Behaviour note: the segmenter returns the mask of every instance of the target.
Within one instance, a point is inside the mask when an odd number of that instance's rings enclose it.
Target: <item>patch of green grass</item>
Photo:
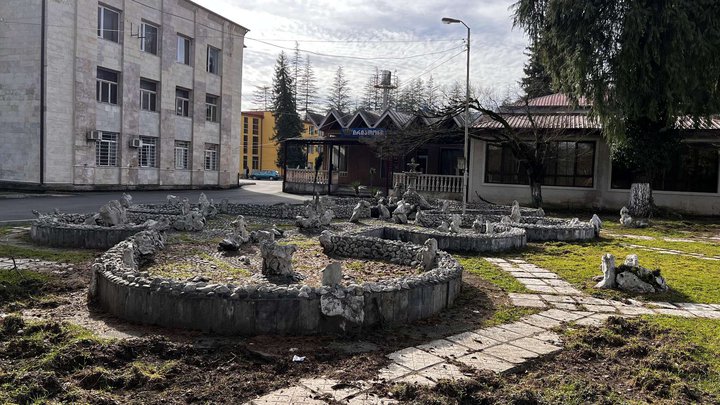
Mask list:
[[[515,322],[525,316],[531,315],[541,311],[535,308],[530,308],[518,307],[510,305],[511,306],[504,306],[496,308],[495,311],[490,318],[486,319],[483,323],[483,327],[488,327]]]
[[[39,293],[43,286],[50,281],[50,276],[42,273],[24,270],[14,271],[16,270],[0,270],[0,303],[10,301],[17,298],[30,296]]]
[[[652,248],[659,248],[669,250],[675,250],[690,254],[701,254],[707,256],[713,256],[720,257],[720,244],[710,242],[703,240],[698,240],[693,242],[673,241],[667,241],[659,239],[648,240],[612,237],[609,239],[616,239],[620,243],[637,245]]]
[[[142,376],[144,379],[149,381],[164,380],[167,374],[173,370],[177,366],[178,362],[173,360],[167,361],[158,364],[140,361],[136,361],[132,363],[130,372]]]
[[[672,330],[679,334],[686,340],[693,344],[698,346],[700,350],[693,354],[699,360],[708,363],[711,369],[707,375],[707,379],[700,382],[702,388],[719,395],[720,393],[720,319],[714,319],[688,318],[665,316],[653,316],[651,317],[645,317],[646,320],[661,327],[667,328]]]
[[[172,263],[154,264],[146,269],[151,275],[159,277],[175,279],[188,279],[192,277],[197,273],[195,265],[185,262],[170,262]]]
[[[456,257],[465,270],[480,277],[504,290],[509,293],[526,293],[530,291],[515,278],[495,265],[481,257],[457,256]]]
[[[212,256],[206,253],[201,253],[199,256],[204,259],[210,261],[220,269],[224,271],[233,276],[244,277],[248,277],[253,274],[247,270],[235,267],[226,262]]]
[[[657,218],[650,219],[650,226],[646,228],[628,228],[622,227],[619,223],[619,215],[617,216],[603,216],[603,229],[610,231],[617,234],[622,234],[648,236],[659,238],[669,237],[672,238],[684,238],[696,236],[708,236],[720,233],[720,225],[715,218],[693,218],[690,220],[677,220]]]
[[[37,247],[28,247],[0,244],[0,257],[28,258],[65,263],[82,263],[92,260],[98,253],[91,251],[59,250],[61,249],[48,249]]]
[[[315,238],[294,237],[290,239],[283,239],[277,242],[280,245],[295,245],[299,248],[309,248],[316,247],[320,246],[319,241]]]
[[[619,239],[600,238],[594,241],[579,243],[552,242],[537,244],[529,244],[527,249],[519,254],[525,260],[556,273],[562,278],[592,294],[609,297],[625,297],[638,295],[611,290],[597,290],[593,288],[596,283],[591,278],[602,274],[600,268],[601,256],[607,252],[615,256],[617,265],[621,264],[628,254],[638,254],[642,266],[651,269],[660,269],[671,290],[667,292],[640,296],[649,300],[660,301],[711,303],[720,302],[720,269],[717,262],[649,251],[643,251],[625,246]]]

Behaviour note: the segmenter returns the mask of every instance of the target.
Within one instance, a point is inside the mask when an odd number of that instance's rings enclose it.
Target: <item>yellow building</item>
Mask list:
[[[242,130],[242,134],[240,146],[240,173],[244,176],[246,167],[250,173],[254,170],[276,170],[281,172],[281,168],[276,165],[278,149],[278,146],[273,139],[275,126],[275,119],[271,111],[245,111],[241,113]],[[315,137],[319,134],[314,124],[309,121],[304,121],[304,132],[300,135],[303,137]],[[308,167],[312,167],[314,160],[317,155],[317,150],[312,149],[308,154]]]

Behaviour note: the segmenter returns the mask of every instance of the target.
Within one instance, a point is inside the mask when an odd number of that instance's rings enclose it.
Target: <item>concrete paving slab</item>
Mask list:
[[[546,280],[535,278],[517,278],[518,281],[523,284],[527,286],[532,285],[547,285],[545,281]]]
[[[571,296],[542,294],[541,297],[545,300],[549,302],[571,303],[575,303],[577,301]]]
[[[446,363],[441,363],[417,372],[422,376],[437,382],[443,379],[453,380],[457,380],[468,379],[469,377],[463,374],[458,367],[452,364]]]
[[[455,335],[446,338],[458,344],[468,348],[474,351],[482,350],[486,348],[500,343],[498,340],[472,332],[467,332]]]
[[[545,355],[557,352],[563,349],[562,347],[551,344],[541,340],[530,337],[522,338],[515,341],[511,342],[511,345],[542,355]]]
[[[547,317],[537,314],[534,314],[529,316],[521,318],[521,321],[528,323],[532,325],[547,329],[555,327],[560,325],[561,321],[553,318]]]
[[[583,304],[583,307],[587,310],[593,312],[604,312],[613,313],[617,312],[617,308],[613,306],[607,305],[601,305]]]
[[[311,391],[304,387],[300,386],[295,386],[274,391],[262,397],[251,401],[252,404],[257,405],[285,405],[289,404],[308,405],[324,405],[325,401],[315,399]]]
[[[530,336],[545,331],[545,329],[520,321],[512,323],[500,325],[497,326],[501,328],[505,329],[518,334],[522,336]]]
[[[627,307],[618,308],[618,310],[621,314],[630,315],[636,315],[655,314],[654,310],[648,308],[631,306],[627,306]]]
[[[461,341],[452,341],[444,339],[440,339],[416,347],[419,349],[440,357],[453,359],[467,354],[471,351],[469,346],[467,347],[463,345]],[[460,335],[453,335],[456,339],[464,333]]]
[[[541,309],[547,308],[547,304],[540,300],[536,300],[520,299],[511,298],[511,301],[514,306],[522,307],[539,308],[543,308]]]
[[[559,277],[557,274],[549,272],[531,272],[532,276],[543,279],[559,279]]]
[[[558,287],[554,287],[556,292],[559,294],[566,295],[579,295],[583,294],[581,291],[573,287],[569,287],[557,286]]]
[[[537,300],[541,300],[541,296],[537,294],[532,294],[514,293],[510,293],[509,292],[508,297],[512,299],[516,299]]]
[[[435,381],[433,381],[424,376],[419,374],[413,373],[414,374],[409,374],[392,381],[394,383],[398,383],[415,384],[425,386],[431,386],[435,385]]]
[[[720,319],[720,311],[698,310],[690,310],[691,313],[697,317],[715,319]]]
[[[559,294],[558,290],[557,290],[553,287],[546,285],[526,285],[526,288],[532,291],[537,291],[535,292],[554,294]]]
[[[507,362],[516,364],[520,364],[539,356],[539,354],[508,344],[503,344],[491,347],[483,351],[484,354],[491,355]]]
[[[387,355],[387,357],[394,361],[398,364],[402,366],[415,371],[443,362],[443,359],[439,357],[414,347],[403,349]]]
[[[368,393],[362,393],[348,400],[348,405],[388,405],[400,403],[398,401],[393,399],[380,397],[374,394]]]
[[[482,336],[487,337],[496,341],[503,343],[513,340],[517,339],[524,336],[518,333],[505,329],[504,329],[497,326],[495,327],[475,330],[474,332]]]
[[[390,363],[389,365],[379,370],[377,378],[382,381],[390,381],[411,373],[411,370],[396,363]]]
[[[658,314],[676,316],[684,317],[689,318],[695,317],[695,315],[694,315],[688,311],[679,309],[674,309],[656,308],[658,309],[654,309],[654,312]]]
[[[361,391],[368,388],[369,386],[368,382],[360,381],[350,384],[342,383],[337,380],[325,378],[311,378],[309,379],[302,379],[298,382],[306,388],[320,395],[329,395],[337,401],[341,401],[360,392]]]
[[[577,312],[573,312],[556,309],[551,309],[541,313],[542,316],[549,317],[561,321],[570,322],[582,318],[587,314],[581,314]]]
[[[499,373],[510,371],[516,367],[515,364],[481,353],[473,353],[459,358],[458,361],[476,370],[487,370]]]
[[[550,304],[552,307],[563,310],[575,311],[580,310],[580,307],[575,304],[558,302],[554,302]]]

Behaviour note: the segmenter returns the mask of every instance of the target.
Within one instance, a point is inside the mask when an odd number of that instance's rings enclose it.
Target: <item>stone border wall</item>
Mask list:
[[[130,225],[114,227],[105,227],[94,225],[86,225],[70,223],[33,223],[30,230],[30,235],[33,242],[43,245],[54,247],[76,248],[89,249],[107,249],[113,246],[127,238],[145,229],[144,225]]]
[[[138,270],[138,264],[150,257],[148,245],[160,245],[155,231],[144,231],[117,244],[100,257],[93,266],[93,277],[90,287],[90,296],[101,308],[114,315],[130,321],[167,327],[193,329],[214,333],[232,335],[282,334],[294,335],[356,331],[365,327],[411,322],[437,313],[452,304],[461,290],[463,267],[446,252],[438,252],[436,268],[417,275],[382,282],[331,288],[326,286],[315,288],[299,285],[280,286],[273,284],[242,286],[186,282],[159,278],[149,278],[148,274]],[[361,239],[371,254],[378,253],[370,248],[385,250],[391,247],[398,250],[403,263],[412,262],[419,247],[400,242],[354,236],[331,236],[327,232],[324,236],[337,246],[328,248],[338,255],[346,250],[343,246],[355,246]],[[337,301],[344,311],[353,311],[361,317],[361,323],[352,323],[344,316],[329,316],[323,313],[323,305],[332,300]]]
[[[437,240],[439,249],[458,252],[491,252],[495,253],[524,248],[527,243],[526,232],[522,229],[497,225],[493,234],[477,234],[471,231],[458,234],[441,232],[431,228],[423,228],[403,225],[387,224],[383,226],[358,232],[355,234],[365,236],[409,242],[415,244],[422,244],[431,237]]]
[[[595,238],[595,231],[593,226],[587,222],[582,222],[572,225],[570,220],[560,218],[529,216],[522,216],[520,223],[510,223],[509,226],[516,228],[520,228],[525,230],[528,242],[543,241],[576,241],[591,240]],[[433,211],[428,212],[423,212],[422,226],[426,227],[431,230],[439,226],[442,221],[450,222],[453,214]],[[470,214],[463,215],[459,214],[462,220],[462,227],[470,228],[476,217],[480,215],[483,223],[487,221],[494,223],[500,223],[502,215]]]

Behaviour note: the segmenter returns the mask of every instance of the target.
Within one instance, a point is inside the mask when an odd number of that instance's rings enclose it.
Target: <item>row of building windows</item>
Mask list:
[[[106,69],[98,67],[97,70],[96,93],[96,98],[98,102],[107,103],[117,105],[119,97],[119,73]],[[159,83],[148,79],[141,78],[140,83],[140,108],[145,111],[158,112],[158,87]],[[191,90],[185,89],[180,87],[176,87],[176,114],[180,116],[187,117],[191,116]],[[206,96],[206,121],[211,122],[219,122],[219,112],[220,100],[219,96],[213,95],[208,93]]]
[[[118,151],[119,133],[102,131],[100,138],[96,142],[96,166],[110,167],[114,167],[118,166]],[[139,136],[140,141],[138,149],[138,166],[145,167],[151,168],[158,167],[158,157],[157,138],[144,136]],[[191,143],[187,141],[177,141],[176,139],[174,149],[174,168],[180,170],[189,170],[191,161],[190,157]],[[210,171],[218,171],[218,157],[219,145],[206,142],[204,152],[204,169]]]
[[[97,34],[99,38],[118,43],[120,42],[120,11],[104,6],[98,5],[98,13]],[[159,35],[160,27],[156,25],[146,22],[142,22],[137,33],[140,43],[140,50],[149,54],[158,55],[159,51]],[[192,38],[181,34],[177,34],[177,54],[176,61],[181,64],[192,65],[191,55],[192,43]],[[209,45],[207,46],[206,71],[213,74],[221,75],[221,64],[222,50]]]
[[[652,186],[653,190],[718,193],[719,159],[718,147],[707,143],[685,143],[668,163],[663,172],[656,175]],[[595,142],[558,141],[550,143],[545,165],[545,173],[543,185],[592,188],[594,183]],[[485,183],[529,185],[527,173],[523,162],[516,158],[508,145],[488,145],[486,151]],[[611,177],[611,189],[629,189],[633,179],[633,172],[613,161]]]

